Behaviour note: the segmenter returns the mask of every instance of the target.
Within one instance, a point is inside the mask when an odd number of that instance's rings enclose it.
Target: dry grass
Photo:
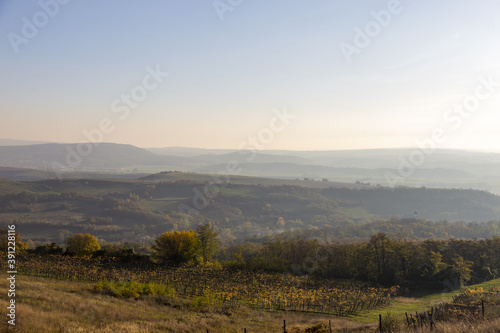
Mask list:
[[[122,299],[91,292],[92,284],[23,276],[17,276],[16,287],[16,332],[42,333],[59,332],[94,332],[98,333],[119,332],[129,333],[150,332],[228,332],[242,332],[245,327],[248,332],[281,332],[284,318],[290,331],[294,327],[299,331],[318,323],[331,321],[335,328],[355,328],[362,325],[348,321],[321,315],[286,312],[269,312],[249,309],[242,306],[235,306],[228,308],[199,308],[191,306],[189,300],[146,297],[138,299]],[[0,308],[5,309],[7,305],[7,284],[6,275],[2,274],[0,278]],[[6,320],[2,319],[0,325],[1,331],[5,332],[7,327]],[[1,310],[2,316],[5,319],[5,310]]]
[[[307,328],[322,322],[327,323],[330,319],[336,332],[375,332],[376,324],[365,325],[344,319],[339,319],[323,315],[292,312],[270,312],[250,309],[243,306],[227,306],[223,308],[216,308],[208,306],[193,306],[193,301],[186,299],[151,296],[134,299],[123,299],[91,292],[93,284],[89,283],[66,281],[24,276],[18,276],[16,297],[17,305],[16,332],[38,333],[65,332],[69,333],[84,332],[106,333],[117,332],[132,333],[169,332],[243,332],[244,327],[249,332],[283,332],[283,318],[287,323],[287,331],[292,332],[303,332]],[[500,332],[500,317],[487,321],[465,322],[438,322],[434,332],[439,333]],[[1,313],[0,332],[7,332],[5,309],[7,305],[7,277],[3,273],[0,277],[0,303]],[[410,298],[398,298],[399,303],[414,304],[418,300]],[[400,331],[404,333],[415,332],[415,329]]]
[[[420,301],[415,298],[403,297],[396,297],[395,296],[394,301],[404,304],[418,304]]]
[[[500,317],[492,320],[480,320],[472,322],[461,321],[459,322],[436,322],[436,328],[432,331],[428,328],[424,328],[420,330],[410,329],[403,330],[398,333],[430,332],[437,333],[496,333],[500,332]]]

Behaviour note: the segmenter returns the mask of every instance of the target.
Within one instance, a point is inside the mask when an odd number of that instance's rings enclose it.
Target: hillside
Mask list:
[[[52,179],[56,178],[58,174],[52,170],[41,170],[25,168],[3,167],[0,166],[0,178],[18,181],[28,181]],[[146,173],[119,172],[107,171],[98,172],[87,171],[89,172],[82,171],[64,172],[64,178],[73,179],[138,179],[150,175]]]
[[[0,140],[0,146],[15,146],[30,145],[43,144],[48,143],[50,142],[43,141],[23,140],[7,139],[3,138],[1,139]]]
[[[62,241],[70,234],[77,232],[90,232],[107,241],[150,241],[165,231],[193,228],[204,221],[211,221],[218,229],[224,242],[252,237],[265,237],[286,231],[323,229],[344,225],[359,226],[381,220],[413,218],[416,210],[420,219],[432,221],[444,220],[483,221],[500,220],[500,197],[483,191],[471,190],[415,188],[398,188],[394,190],[375,186],[306,181],[276,180],[238,176],[231,178],[230,183],[216,183],[218,176],[171,172],[147,176],[139,180],[111,179],[80,179],[29,181],[20,182],[4,180],[0,181],[0,228],[15,220],[23,236],[39,243],[49,240]],[[479,233],[487,236],[497,234],[498,230],[490,226]],[[344,233],[342,237],[354,237],[355,229],[350,233]],[[419,235],[421,230],[416,230],[414,234]]]
[[[53,168],[55,162],[58,166],[72,169],[91,169],[95,170],[104,169],[115,169],[138,166],[173,166],[183,162],[182,158],[175,159],[155,154],[146,150],[129,145],[107,143],[93,144],[87,143],[84,147],[77,144],[47,144],[16,146],[0,146],[0,160],[2,166],[33,168]]]

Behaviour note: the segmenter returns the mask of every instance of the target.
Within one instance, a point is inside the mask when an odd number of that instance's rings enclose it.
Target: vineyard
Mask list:
[[[500,288],[492,288],[488,290],[484,290],[483,288],[471,288],[453,297],[452,303],[445,303],[441,304],[436,308],[437,320],[447,320],[450,318],[469,319],[487,317],[497,317],[500,313]]]
[[[142,283],[154,282],[164,284],[174,288],[177,294],[188,297],[200,297],[220,304],[227,303],[240,303],[251,307],[269,310],[299,311],[332,314],[342,317],[352,315],[387,304],[398,292],[398,287],[386,288],[371,287],[324,279],[319,280],[310,277],[247,271],[235,271],[213,266],[164,267],[149,263],[124,263],[112,258],[82,258],[59,255],[46,255],[42,256],[27,254],[19,259],[19,273],[27,275],[92,282],[103,281],[136,281]]]
[[[410,314],[406,313],[406,323],[408,327],[418,328],[419,327],[435,327],[436,322],[446,322],[459,320],[469,322],[486,318],[497,318],[500,314],[500,288],[492,288],[488,290],[481,288],[470,288],[453,297],[452,301],[441,303],[434,307],[429,311],[420,313]]]

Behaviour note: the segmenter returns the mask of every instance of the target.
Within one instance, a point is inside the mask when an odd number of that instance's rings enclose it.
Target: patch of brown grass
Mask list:
[[[64,332],[71,333],[89,332],[102,333],[122,332],[127,333],[170,332],[242,332],[245,327],[248,332],[282,332],[284,318],[289,332],[304,332],[306,328],[331,320],[334,332],[375,332],[377,325],[364,325],[344,319],[310,313],[290,312],[271,312],[251,309],[240,305],[217,307],[193,307],[191,299],[150,296],[137,299],[124,299],[96,293],[91,290],[94,284],[24,276],[17,276],[16,285],[16,332],[39,333]],[[472,322],[437,322],[435,333],[464,333],[475,332],[496,333],[500,332],[500,317],[489,320],[480,320]],[[8,286],[5,273],[0,278],[0,332],[7,332],[5,310],[8,303],[7,294]],[[413,304],[416,299],[400,297],[397,302]],[[400,333],[413,333],[415,329],[406,329]]]
[[[496,333],[500,332],[500,318],[489,320],[478,320],[470,322],[466,321],[444,322],[436,322],[436,328],[432,331],[430,331],[430,328],[424,329],[418,332],[448,333]],[[406,329],[399,332],[401,333],[412,333],[416,332],[414,328],[410,329]]]
[[[420,302],[420,301],[415,298],[403,297],[396,297],[393,299],[397,302],[405,304],[416,304]]]
[[[337,319],[323,315],[293,312],[271,312],[251,309],[238,305],[222,308],[196,308],[191,306],[191,301],[187,299],[150,296],[137,299],[128,299],[118,298],[93,292],[91,283],[57,280],[17,275],[16,284],[16,331],[34,333],[66,332],[70,333],[83,332],[108,333],[115,332],[134,333],[169,332],[241,332],[246,327],[248,332],[281,332],[285,318],[288,328],[302,331],[307,327],[331,320],[333,328],[354,328],[362,326],[344,319]],[[5,310],[8,303],[7,294],[8,287],[5,273],[0,278],[0,309],[1,320],[0,327],[2,333],[7,328]]]

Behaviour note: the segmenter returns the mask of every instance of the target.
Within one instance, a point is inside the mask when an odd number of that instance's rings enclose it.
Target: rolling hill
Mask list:
[[[172,166],[184,164],[188,162],[184,158],[180,157],[173,158],[159,155],[131,145],[127,145],[107,143],[103,143],[96,145],[88,143],[84,145],[76,144],[52,144],[27,145],[23,146],[0,146],[0,162],[2,166],[33,168],[52,168],[54,164],[71,169],[83,170],[116,169],[137,166]]]
[[[15,221],[23,237],[39,242],[52,240],[61,242],[70,234],[78,232],[89,232],[107,241],[122,241],[149,242],[165,231],[193,228],[204,221],[210,221],[215,225],[226,242],[247,237],[263,237],[296,230],[317,230],[342,226],[361,229],[368,223],[396,219],[408,219],[418,223],[420,229],[427,221],[456,220],[469,222],[500,221],[500,197],[484,191],[469,190],[417,188],[402,188],[393,189],[377,186],[310,181],[285,180],[236,176],[219,183],[216,175],[168,172],[144,177],[136,180],[114,179],[57,179],[19,182],[0,179],[0,229]],[[474,235],[491,236],[500,230],[493,225],[485,224],[485,229],[478,229]],[[453,237],[453,225],[447,227],[446,231]],[[469,228],[476,228],[474,222],[462,235],[471,234]],[[423,221],[413,219],[416,211]],[[376,227],[384,231],[384,222]],[[358,234],[366,236],[367,230]],[[396,221],[395,225],[404,224]]]
[[[79,172],[80,177],[93,178],[92,172],[102,175],[113,174],[120,178],[135,178],[127,174],[148,174],[163,171],[176,171],[202,173],[225,173],[228,164],[238,163],[240,175],[273,178],[327,180],[334,182],[363,183],[379,184],[383,186],[400,185],[418,187],[478,189],[500,194],[500,154],[442,149],[435,150],[417,166],[409,165],[409,158],[419,152],[414,149],[384,149],[337,151],[286,151],[280,150],[258,151],[241,151],[226,149],[208,149],[175,147],[143,149],[129,145],[104,143],[98,145],[88,144],[49,144],[0,146],[0,166],[14,168],[28,168],[49,171],[48,178],[52,178],[54,173],[60,176],[72,177],[71,172]],[[27,180],[40,179],[46,174],[30,172],[19,172],[14,180]]]

